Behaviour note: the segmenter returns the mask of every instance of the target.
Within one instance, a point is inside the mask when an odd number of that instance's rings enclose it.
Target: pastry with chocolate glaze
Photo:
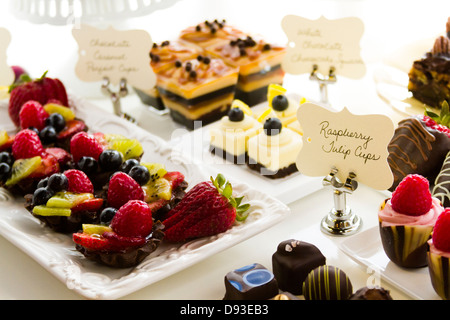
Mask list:
[[[450,151],[446,157],[443,163],[440,171],[435,181],[434,186],[432,190],[432,195],[440,200],[444,207],[450,207]]]
[[[206,52],[211,55],[224,60],[230,66],[239,68],[239,78],[237,86],[235,98],[244,101],[250,107],[267,100],[267,89],[270,84],[282,84],[285,73],[281,67],[281,64],[286,52],[286,47],[266,42],[263,38],[247,36],[225,42],[220,42],[206,48]]]
[[[303,284],[303,293],[305,300],[347,300],[353,292],[353,287],[349,278],[345,272],[338,267],[327,265],[323,265],[312,270],[308,275]]]
[[[389,290],[387,290],[379,286],[367,286],[357,290],[357,291],[350,296],[348,300],[393,300],[392,296],[390,294]]]
[[[395,189],[402,179],[409,174],[419,174],[427,178],[429,181],[434,182],[437,175],[447,154],[450,150],[450,130],[447,126],[447,123],[441,123],[441,121],[448,112],[448,106],[445,102],[440,116],[428,112],[424,115],[420,115],[407,118],[400,121],[388,146],[388,162],[394,176],[394,180],[393,184],[390,188],[391,192]]]
[[[157,82],[157,88],[164,104],[170,111],[170,115],[174,121],[179,123],[191,130],[197,126],[206,125],[218,120],[228,112],[234,97],[238,75],[238,68],[231,67],[227,65],[221,60],[204,55],[200,55],[193,59],[182,61],[178,61],[169,68],[163,71],[158,75]]]
[[[435,224],[439,216],[444,210],[438,198],[432,197],[429,188],[429,182],[423,177],[416,174],[406,176],[392,194],[391,198],[384,201],[381,205],[378,213],[380,237],[384,251],[389,259],[398,266],[405,268],[419,268],[427,265],[427,252],[428,246],[427,242],[430,238]]]
[[[272,273],[262,265],[258,263],[254,263],[229,272],[224,278],[226,292],[223,300],[268,300],[275,296],[279,293],[277,281]]]
[[[304,282],[310,271],[321,265],[325,265],[326,261],[325,257],[317,247],[309,243],[292,239],[289,239],[282,242],[278,245],[277,250],[272,256],[272,269],[279,286],[280,290],[287,291],[297,295],[301,295],[303,282]]]
[[[412,68],[409,72],[409,77],[408,90],[412,93],[414,98],[432,107],[440,108],[443,101],[450,102],[450,52],[449,25],[447,22],[446,29],[446,34],[440,36],[436,39],[432,49],[421,58],[413,62]]]

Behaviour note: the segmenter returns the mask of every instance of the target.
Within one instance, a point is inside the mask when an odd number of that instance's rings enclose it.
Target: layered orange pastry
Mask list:
[[[233,40],[245,36],[244,32],[234,27],[227,24],[225,20],[218,21],[217,19],[213,21],[207,20],[194,26],[191,26],[181,31],[179,38],[182,40],[190,42],[199,46],[204,49],[219,42]]]
[[[208,124],[218,120],[223,116],[227,114],[233,100],[238,77],[238,68],[232,67],[226,64],[220,59],[212,58],[200,54],[197,58],[182,61],[178,60],[169,68],[159,73],[157,80],[157,88],[164,104],[170,110],[170,114],[174,121],[179,123],[192,130],[195,126],[199,126]]]
[[[239,100],[234,100],[231,108],[227,115],[221,118],[221,120],[211,126],[209,131],[210,135],[210,151],[214,154],[220,156],[229,161],[236,164],[246,164],[248,157],[247,151],[248,149],[248,140],[258,134],[263,129],[262,124],[252,117],[252,112],[248,106]]]
[[[282,126],[281,121],[277,118],[269,118],[264,123],[264,129],[257,135],[249,139],[248,144],[248,162],[247,164],[249,168],[258,172],[262,175],[272,179],[276,179],[285,177],[297,171],[296,163],[297,157],[303,145],[302,137],[294,131],[288,128]]]
[[[251,106],[255,105],[266,100],[268,87],[271,83],[278,84],[282,84],[285,73],[281,67],[282,61],[286,52],[286,47],[270,44],[262,39],[247,36],[225,41],[219,42],[206,48],[206,52],[216,57],[224,60],[228,65],[239,68],[239,78],[235,98],[243,101],[247,104]]]
[[[195,45],[181,40],[171,41],[167,40],[160,43],[161,44],[154,43],[150,52],[150,57],[151,59],[150,64],[154,72],[157,76],[172,66],[179,61],[183,61],[194,58],[202,53],[202,49]],[[145,91],[138,89],[134,89],[144,104],[150,105],[162,111],[165,108],[159,93],[155,85],[155,87]]]

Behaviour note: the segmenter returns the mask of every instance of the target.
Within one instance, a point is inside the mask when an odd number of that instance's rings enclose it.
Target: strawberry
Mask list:
[[[173,172],[167,172],[164,176],[165,179],[168,180],[171,185],[171,189],[173,190],[177,187],[183,182],[185,178],[183,174],[181,172],[175,171],[171,171]]]
[[[45,119],[47,119],[49,115],[48,114],[40,103],[36,101],[30,100],[23,105],[19,112],[20,126],[23,129],[34,127],[40,131],[45,127]]]
[[[56,158],[56,159],[60,165],[63,165],[67,163],[72,159],[71,154],[70,154],[65,150],[61,148],[55,147],[48,147],[50,148],[45,148],[45,153],[49,154]]]
[[[102,152],[103,152],[104,148],[95,138],[94,136],[83,131],[76,134],[71,138],[70,145],[70,151],[72,155],[74,162],[78,162],[83,156],[87,156],[92,157],[97,161],[99,157]]]
[[[70,120],[66,122],[66,125],[64,129],[58,133],[57,138],[58,140],[62,140],[73,137],[76,134],[80,132],[88,130],[87,129],[87,127],[84,121],[75,119],[74,120]]]
[[[420,175],[416,174],[409,174],[400,183],[392,194],[391,203],[393,209],[397,212],[408,215],[417,216],[424,214],[430,210],[432,205],[432,197],[429,188],[429,183],[427,179]]]
[[[211,181],[201,182],[188,191],[179,204],[172,209],[169,213],[169,217],[163,221],[165,228],[165,239],[172,242],[177,242],[200,237],[214,235],[225,231],[232,227],[236,219],[237,220],[243,221],[247,216],[246,212],[249,207],[249,204],[240,205],[242,198],[232,198],[232,187],[230,183],[226,181],[223,175],[219,174],[214,180],[211,176]]]
[[[84,247],[90,250],[96,251],[105,250],[110,250],[112,246],[109,240],[103,237],[95,236],[90,235],[92,234],[87,234],[80,232],[76,232],[78,233],[73,233],[72,238],[75,243]]]
[[[30,158],[36,156],[40,156],[44,153],[44,149],[38,135],[35,131],[28,129],[24,129],[17,133],[12,144],[12,153],[15,159]]]
[[[109,206],[113,207],[118,209],[129,201],[132,200],[139,200],[143,201],[145,196],[142,187],[132,178],[127,174],[123,172],[116,172],[111,178],[109,183],[107,195],[107,199]]]
[[[100,210],[104,202],[102,198],[92,198],[80,203],[74,207],[72,209],[71,207],[72,213],[77,212],[84,211],[88,211],[95,212]]]
[[[436,248],[445,252],[450,252],[450,232],[449,234],[450,226],[450,208],[446,208],[438,217],[436,221],[435,225],[433,229],[432,238],[433,243]]]
[[[37,178],[42,179],[42,178],[51,176],[52,174],[60,172],[60,166],[57,159],[53,156],[54,155],[44,153],[42,156],[41,164],[27,177],[32,178]]]
[[[68,178],[69,182],[69,187],[68,185],[67,191],[73,192],[76,193],[93,193],[94,191],[93,185],[89,178],[88,177],[83,171],[75,169],[70,169],[65,171],[64,170],[64,175]]]
[[[146,202],[139,200],[131,200],[119,208],[112,220],[110,226],[114,232],[122,236],[129,237],[144,237],[144,238],[150,234],[153,226],[152,213],[150,207]]]
[[[27,101],[33,100],[38,102],[43,105],[50,99],[55,99],[60,101],[64,105],[68,106],[68,101],[66,89],[59,79],[50,78],[46,77],[47,71],[40,79],[32,79],[29,77],[21,77],[21,82],[10,87],[10,97],[8,109],[10,117],[14,124],[18,127],[20,126],[20,119],[19,114],[22,107]]]
[[[110,250],[120,250],[125,249],[131,247],[141,246],[145,244],[146,243],[146,239],[145,237],[135,236],[123,236],[113,232],[106,232],[102,234],[103,238],[107,240],[108,241],[110,246]]]

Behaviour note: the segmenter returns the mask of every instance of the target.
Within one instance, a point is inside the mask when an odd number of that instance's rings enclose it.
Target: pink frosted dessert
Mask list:
[[[412,174],[405,177],[397,187],[393,193],[391,198],[384,201],[378,213],[380,234],[384,250],[389,259],[399,266],[409,268],[423,267],[427,265],[427,252],[428,246],[427,241],[430,239],[433,228],[438,217],[444,210],[439,200],[431,196],[428,180],[422,176],[416,174]]]

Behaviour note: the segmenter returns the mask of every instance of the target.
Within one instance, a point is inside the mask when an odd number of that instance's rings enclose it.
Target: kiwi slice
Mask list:
[[[19,159],[15,161],[12,166],[11,172],[11,176],[7,180],[5,183],[6,187],[14,185],[23,179],[27,177],[37,169],[41,164],[42,158],[39,156],[35,156],[35,157],[23,159]]]
[[[154,181],[155,182],[150,182],[144,186],[143,187],[146,202],[152,202],[156,201],[160,199],[169,200],[171,199],[172,192],[170,183],[167,179],[163,178],[159,178]]]
[[[49,207],[45,205],[40,205],[33,207],[33,211],[32,209],[33,214],[43,216],[70,216],[71,214],[71,209],[67,208],[61,208]]]
[[[64,191],[57,193],[48,200],[46,204],[47,207],[60,208],[68,208],[70,209],[85,201],[94,198],[93,194],[89,193],[76,193]]]
[[[90,234],[94,234],[101,235],[105,232],[110,232],[112,231],[111,227],[105,225],[95,224],[83,224],[82,227],[83,233]]]
[[[140,142],[136,139],[123,139],[117,138],[119,139],[112,139],[110,142],[110,148],[111,148],[118,151],[122,153],[124,161],[132,158],[137,159],[141,157],[144,151],[142,146]]]
[[[145,166],[149,171],[150,175],[150,178],[149,183],[153,183],[154,182],[158,179],[163,177],[166,175],[167,171],[164,165],[159,163],[153,163],[145,162],[141,162],[141,165]]]
[[[44,109],[48,114],[57,113],[61,114],[67,123],[67,121],[75,120],[75,114],[71,108],[61,105],[53,103],[49,103],[44,105]]]

